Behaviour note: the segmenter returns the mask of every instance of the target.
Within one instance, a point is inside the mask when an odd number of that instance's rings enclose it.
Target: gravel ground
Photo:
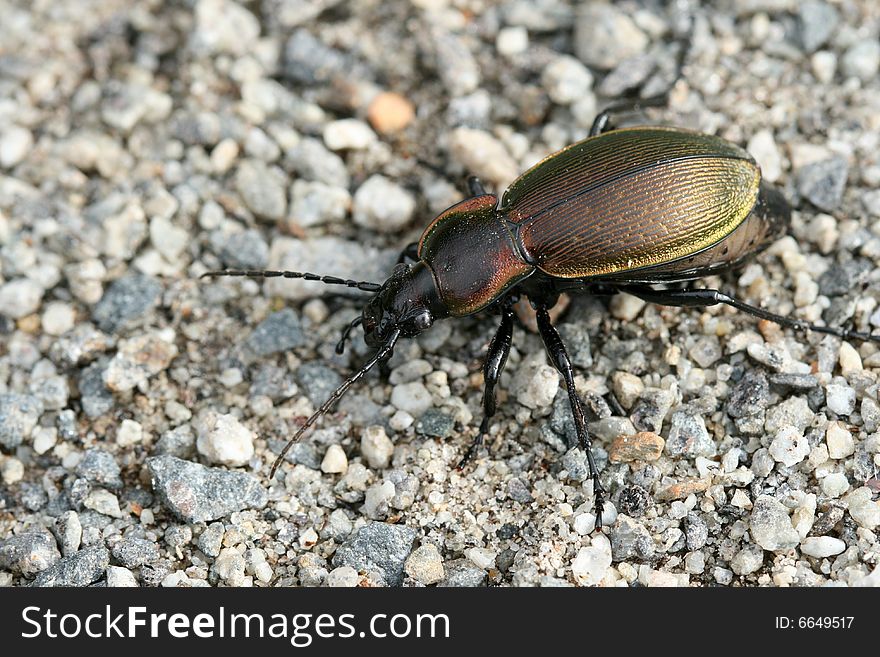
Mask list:
[[[681,2],[568,3],[563,0],[404,0],[343,3],[338,0],[0,1],[0,430],[0,585],[215,586],[535,585],[846,586],[878,584],[879,348],[816,335],[799,335],[725,309],[665,309],[629,299],[575,299],[560,320],[591,415],[603,480],[612,497],[597,533],[583,455],[570,446],[573,431],[563,389],[535,334],[518,326],[488,444],[465,473],[453,468],[479,424],[483,355],[496,326],[491,316],[444,322],[398,348],[387,374],[371,373],[294,450],[273,482],[268,469],[287,437],[369,352],[358,334],[342,357],[332,351],[342,327],[359,312],[365,294],[294,281],[198,280],[203,271],[224,267],[278,267],[384,281],[396,254],[441,210],[462,197],[462,175],[473,171],[498,190],[545,154],[585,136],[596,110],[624,94],[671,92],[669,105],[637,120],[700,129],[745,145],[795,206],[792,231],[739,273],[709,282],[784,314],[866,330],[880,326],[880,7],[874,0]],[[605,400],[611,390],[629,415],[616,417]],[[689,46],[679,79],[675,65],[685,40]]]

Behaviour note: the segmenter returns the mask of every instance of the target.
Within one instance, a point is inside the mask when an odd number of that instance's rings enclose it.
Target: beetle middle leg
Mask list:
[[[596,528],[602,528],[602,511],[604,506],[605,492],[599,480],[599,473],[591,449],[591,442],[588,431],[586,418],[582,403],[576,391],[572,366],[559,333],[552,325],[546,305],[537,306],[537,321],[540,334],[552,363],[563,377],[566,386],[580,446],[586,453],[594,491],[596,515]]]
[[[646,98],[623,102],[609,106],[597,115],[590,129],[589,136],[596,136],[614,129],[612,122],[612,118],[616,115],[640,111],[642,108],[651,107],[665,107],[668,103],[669,97],[667,92],[659,95]]]
[[[462,468],[471,460],[483,441],[484,436],[488,433],[489,424],[496,411],[496,397],[495,388],[502,372],[510,351],[512,339],[514,316],[512,300],[508,298],[503,304],[501,312],[502,319],[499,327],[490,344],[484,366],[484,388],[482,400],[483,418],[477,435],[474,439],[458,465],[458,469]]]
[[[845,339],[880,342],[880,336],[838,327],[819,326],[797,319],[776,314],[746,303],[714,289],[656,290],[646,286],[620,286],[620,291],[625,292],[649,302],[663,305],[687,307],[703,307],[724,304],[756,317],[773,322],[782,326],[802,331],[811,331],[831,335]]]

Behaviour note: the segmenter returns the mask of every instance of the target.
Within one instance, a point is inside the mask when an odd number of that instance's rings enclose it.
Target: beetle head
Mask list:
[[[391,276],[364,308],[362,318],[365,340],[371,347],[378,347],[386,343],[389,337],[395,330],[399,330],[401,337],[414,337],[431,326],[435,320],[447,316],[445,310],[440,302],[431,271],[425,263],[419,262],[412,266],[401,264],[396,266]]]

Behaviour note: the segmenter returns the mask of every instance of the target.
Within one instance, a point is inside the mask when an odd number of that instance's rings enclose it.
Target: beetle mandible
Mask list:
[[[373,356],[329,397],[288,442],[272,466],[271,479],[294,443],[375,365],[390,358],[398,339],[415,337],[438,320],[475,314],[492,306],[500,310],[501,323],[489,346],[484,365],[483,420],[458,467],[462,467],[480,447],[496,409],[495,389],[511,347],[514,320],[513,303],[520,295],[527,297],[536,311],[538,329],[552,364],[563,377],[580,447],[585,451],[593,484],[597,528],[601,528],[605,494],[593,456],[583,404],[576,392],[573,369],[562,340],[547,314],[562,293],[629,293],[648,302],[673,306],[708,306],[724,304],[782,326],[825,333],[848,339],[880,341],[880,336],[834,327],[820,326],[769,312],[714,289],[657,289],[657,284],[682,284],[738,266],[783,234],[790,223],[790,208],[782,194],[761,180],[760,167],[745,150],[721,138],[677,128],[650,127],[614,128],[610,122],[615,113],[639,108],[635,105],[611,107],[598,115],[587,138],[545,158],[513,182],[500,198],[487,192],[475,176],[467,179],[471,197],[445,210],[427,227],[418,243],[407,246],[388,280],[381,284],[302,272],[233,270],[207,272],[204,276],[287,277],[344,285],[373,293],[362,313],[347,326],[336,349],[340,354],[351,331],[362,324],[366,343],[375,349]]]

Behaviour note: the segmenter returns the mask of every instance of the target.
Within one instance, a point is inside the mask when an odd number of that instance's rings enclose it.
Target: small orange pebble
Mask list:
[[[368,120],[375,130],[383,134],[388,134],[400,131],[412,122],[415,117],[415,109],[413,103],[403,96],[393,92],[382,92],[373,99],[368,108]]]

